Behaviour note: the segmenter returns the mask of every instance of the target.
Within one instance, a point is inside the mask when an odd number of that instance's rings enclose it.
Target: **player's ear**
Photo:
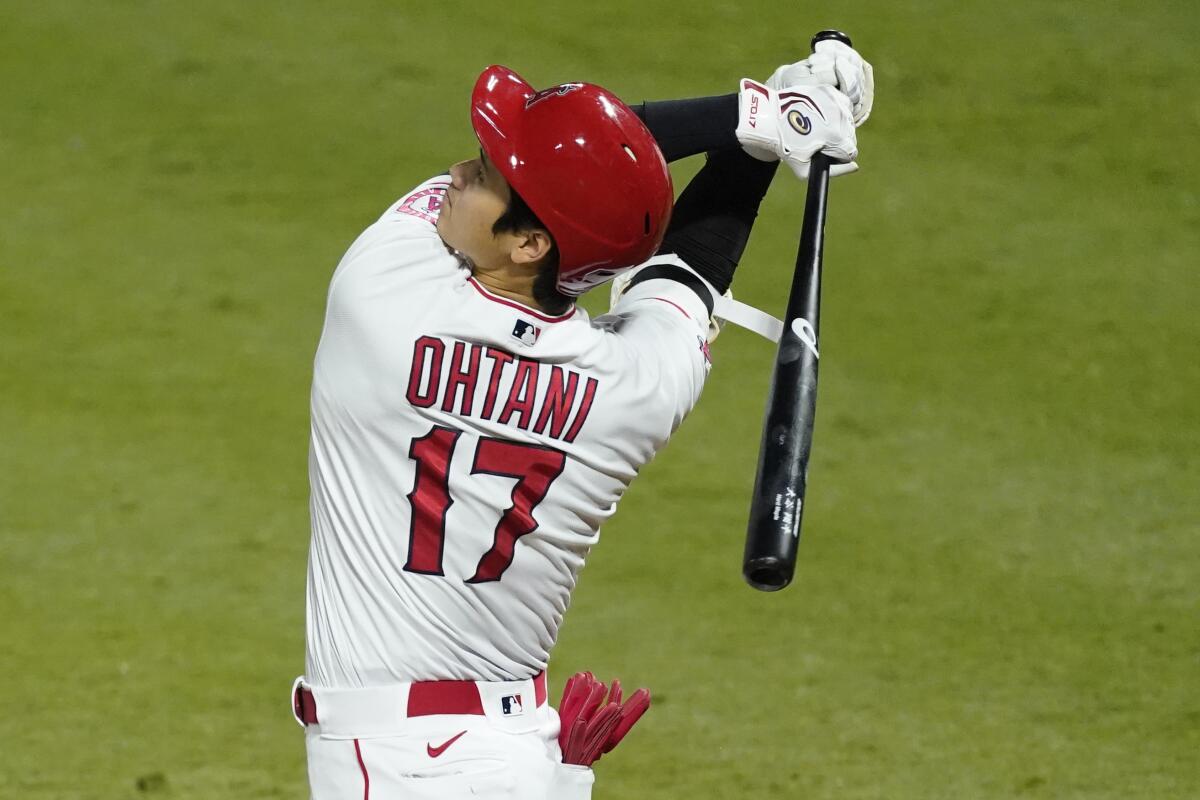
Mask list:
[[[553,241],[546,230],[538,228],[532,228],[516,232],[513,236],[512,247],[510,254],[511,260],[518,264],[529,264],[536,263],[549,254],[553,247]]]

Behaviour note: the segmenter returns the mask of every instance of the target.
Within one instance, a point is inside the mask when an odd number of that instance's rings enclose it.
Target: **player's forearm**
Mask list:
[[[738,94],[678,100],[647,102],[631,108],[641,118],[654,137],[668,162],[700,153],[738,148],[739,144],[735,133],[738,123]]]
[[[721,294],[727,290],[746,246],[760,205],[779,164],[756,160],[739,149],[711,153],[706,164],[682,192],[675,204],[672,219],[660,250],[665,253],[676,253]]]
[[[720,292],[727,289],[746,246],[760,204],[773,178],[777,164],[754,160],[743,152],[736,136],[738,121],[738,94],[644,103],[631,108],[648,126],[668,162],[700,153],[709,153],[709,160],[676,201],[671,224],[659,252],[675,252]]]

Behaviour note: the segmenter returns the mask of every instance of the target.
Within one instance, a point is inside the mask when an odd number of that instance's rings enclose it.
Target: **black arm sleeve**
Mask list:
[[[720,96],[644,103],[631,107],[651,132],[668,162],[705,152],[736,148],[739,144],[735,135],[738,119],[738,95],[734,93]]]
[[[777,164],[758,161],[742,151],[736,137],[738,114],[738,94],[646,103],[632,107],[654,136],[668,162],[703,152],[708,152],[708,161],[676,201],[671,222],[659,252],[677,254],[720,293],[727,291],[747,243],[759,207],[776,171]],[[641,272],[633,281],[667,277],[682,279],[689,274],[685,271],[651,267]],[[708,292],[696,289],[711,309],[712,298],[705,297]]]
[[[778,166],[777,162],[760,162],[739,149],[709,153],[708,160],[677,199],[669,226],[659,252],[677,254],[720,293],[727,291],[746,245],[761,202],[769,187]]]

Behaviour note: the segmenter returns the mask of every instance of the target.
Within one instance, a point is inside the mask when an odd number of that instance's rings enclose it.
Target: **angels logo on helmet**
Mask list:
[[[580,83],[567,83],[537,91],[525,101],[525,108],[528,109],[535,104],[552,96],[563,96],[581,88],[584,85]]]

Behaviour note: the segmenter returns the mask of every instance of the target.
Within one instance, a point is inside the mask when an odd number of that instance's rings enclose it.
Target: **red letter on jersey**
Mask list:
[[[513,355],[505,351],[488,347],[485,354],[492,362],[488,389],[482,411],[480,415],[483,419],[491,419],[497,397],[499,383],[504,366],[511,363],[514,359]]]
[[[481,348],[461,342],[455,342],[450,362],[442,406],[443,411],[453,413],[456,397],[460,388],[462,389],[462,398],[459,404],[459,414],[470,415],[473,407],[474,392],[478,376]],[[469,364],[464,369],[464,363],[468,360],[466,354],[469,347]]]
[[[590,412],[598,384],[598,381],[594,378],[589,377],[586,382],[583,397],[580,408],[565,438],[567,442],[574,442]]]
[[[547,390],[539,416],[533,430],[535,433],[542,434],[550,423],[550,436],[560,438],[573,406],[578,380],[578,374],[555,365],[551,369]],[[564,389],[564,373],[566,377],[566,384]]]
[[[533,413],[537,387],[539,363],[528,359],[519,359],[508,399],[496,421],[504,424],[515,414],[517,418],[517,428],[528,429]]]
[[[415,407],[424,408],[431,407],[437,398],[440,382],[441,364],[444,352],[444,344],[440,339],[429,336],[422,336],[415,343],[407,395],[407,401]],[[423,381],[427,361],[429,365],[429,376],[427,381]]]

